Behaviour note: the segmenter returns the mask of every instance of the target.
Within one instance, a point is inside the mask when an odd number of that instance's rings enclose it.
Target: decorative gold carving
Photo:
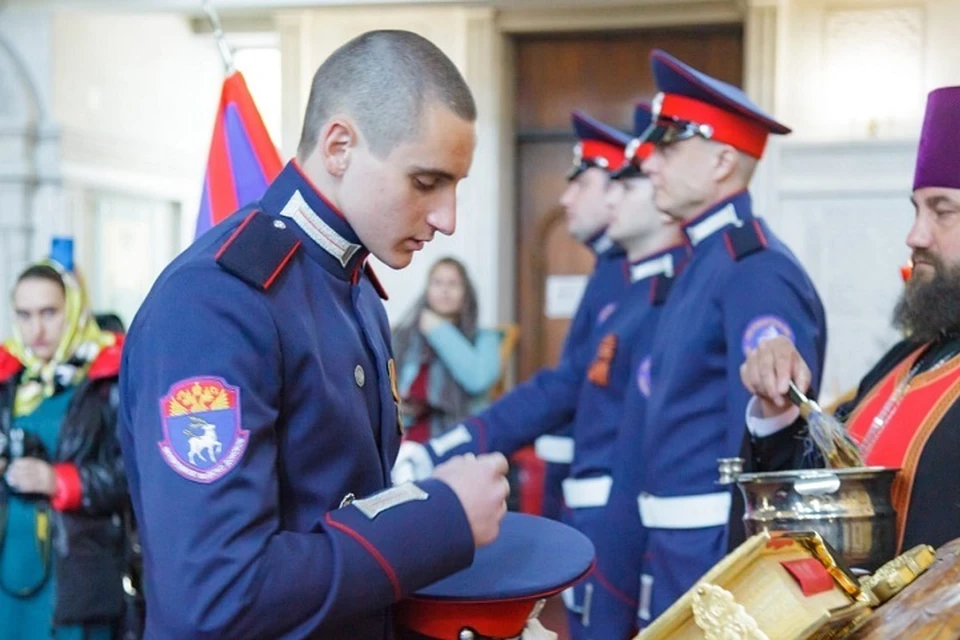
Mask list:
[[[706,583],[702,583],[697,586],[693,596],[692,610],[697,626],[704,631],[706,640],[769,640],[768,636],[760,629],[756,621],[747,613],[746,609],[735,601],[733,594],[716,585]]]
[[[918,545],[890,561],[881,567],[872,575],[863,577],[860,581],[862,587],[872,592],[880,603],[885,602],[901,591],[910,584],[932,565],[936,556],[935,550],[930,545]]]

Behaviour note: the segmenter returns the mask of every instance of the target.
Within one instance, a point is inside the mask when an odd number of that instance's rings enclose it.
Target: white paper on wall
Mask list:
[[[588,279],[586,275],[552,275],[547,277],[545,288],[545,314],[548,319],[567,319],[573,316],[583,295]]]

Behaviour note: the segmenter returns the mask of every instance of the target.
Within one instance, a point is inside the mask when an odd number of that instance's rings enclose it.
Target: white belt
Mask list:
[[[547,462],[554,463],[568,464],[572,462],[574,457],[574,442],[573,438],[560,436],[548,435],[537,437],[534,444],[535,453],[538,458]]]
[[[724,525],[728,523],[731,504],[731,492],[725,492],[673,497],[659,497],[644,493],[639,495],[638,502],[640,517],[645,527],[665,529],[690,529]]]
[[[607,504],[613,480],[611,476],[602,476],[580,479],[568,478],[562,482],[564,501],[567,507],[574,509],[592,507],[601,507]]]

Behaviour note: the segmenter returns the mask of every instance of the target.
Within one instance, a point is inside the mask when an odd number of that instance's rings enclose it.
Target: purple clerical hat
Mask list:
[[[960,86],[938,88],[929,94],[918,152],[913,189],[916,190],[923,187],[942,187],[960,189]]]

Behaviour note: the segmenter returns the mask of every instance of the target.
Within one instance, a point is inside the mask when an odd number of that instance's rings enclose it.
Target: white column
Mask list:
[[[16,276],[26,264],[46,253],[49,235],[38,234],[39,227],[56,229],[64,221],[57,216],[60,185],[58,162],[59,135],[50,115],[50,99],[52,88],[52,16],[49,11],[20,8],[9,8],[2,11],[0,23],[0,296],[6,298]],[[4,311],[0,316],[0,336],[9,335],[11,315]]]

